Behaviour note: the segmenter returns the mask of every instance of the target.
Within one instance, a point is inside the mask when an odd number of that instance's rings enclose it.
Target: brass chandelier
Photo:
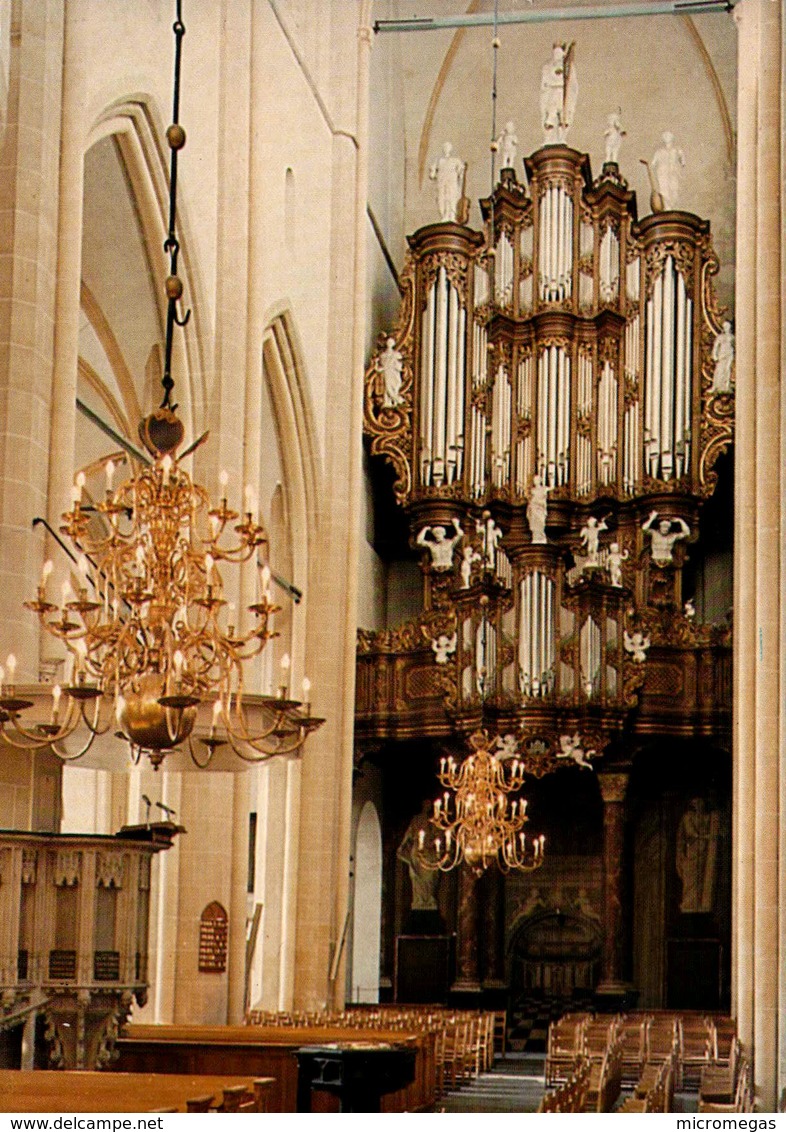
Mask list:
[[[61,531],[77,550],[79,571],[78,593],[64,581],[59,605],[48,594],[52,562],[45,563],[36,598],[24,605],[37,614],[44,631],[64,645],[71,660],[64,687],[54,686],[49,722],[26,725],[20,716],[33,705],[14,691],[16,661],[12,654],[0,672],[0,734],[15,747],[50,747],[66,762],[84,755],[97,737],[113,729],[130,744],[135,762],[144,751],[155,769],[170,750],[186,742],[193,761],[204,769],[218,748],[228,744],[240,758],[250,762],[299,752],[309,733],[324,721],[310,716],[308,679],[303,680],[304,703],[289,698],[287,656],[282,661],[282,679],[278,695],[254,696],[256,711],[252,727],[244,684],[245,664],[261,653],[273,633],[270,620],[277,609],[270,596],[270,570],[261,557],[268,540],[249,487],[241,510],[228,506],[226,473],[221,474],[222,498],[213,505],[205,488],[194,482],[177,455],[185,431],[173,405],[171,367],[174,325],[185,326],[190,312],[179,318],[176,307],[184,289],[177,273],[176,203],[177,155],[187,140],[178,120],[181,49],[185,28],[177,0],[173,123],[166,132],[171,154],[168,236],[164,246],[170,261],[162,404],[138,426],[151,461],[132,463],[130,477],[115,489],[113,461],[106,462],[106,495],[92,506],[84,497],[85,477],[80,472],[73,488],[71,509],[62,516]],[[248,565],[256,574],[254,599],[248,606],[249,625],[241,628],[233,603],[226,600],[221,568]],[[194,744],[192,733],[200,704],[211,703],[212,721],[208,734]],[[84,739],[73,753],[59,745],[79,729]]]
[[[528,823],[526,799],[510,799],[511,795],[521,790],[524,779],[524,764],[516,757],[514,744],[507,739],[497,741],[497,748],[492,750],[488,732],[481,730],[469,737],[473,752],[458,764],[453,757],[441,758],[439,779],[446,792],[434,802],[431,822],[441,832],[427,848],[425,829],[419,832],[419,850],[422,862],[429,868],[449,871],[464,863],[478,876],[493,864],[505,873],[512,870],[531,871],[543,866],[545,837],[525,834],[524,827]]]

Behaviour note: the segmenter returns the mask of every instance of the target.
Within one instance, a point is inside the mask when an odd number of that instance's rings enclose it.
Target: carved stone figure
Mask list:
[[[540,107],[545,143],[564,142],[573,119],[578,92],[577,72],[573,59],[574,45],[555,44],[549,61],[542,67],[540,93]]]
[[[626,131],[622,130],[621,115],[621,109],[608,115],[607,122],[607,127],[604,132],[605,144],[605,164],[617,164],[622,141],[626,136]]]
[[[383,406],[387,408],[394,408],[399,406],[402,402],[401,392],[403,361],[401,353],[395,347],[395,339],[388,336],[385,349],[377,361],[377,367],[382,379],[382,386]]]
[[[581,530],[580,534],[582,545],[586,551],[586,566],[598,566],[598,561],[600,532],[608,529],[604,519],[599,520],[593,516],[589,516],[586,524]]]
[[[694,600],[689,598],[685,602],[683,608],[685,617],[690,621],[694,621],[696,614],[696,608]]]
[[[623,584],[622,579],[622,562],[626,561],[629,557],[629,550],[620,551],[619,543],[615,541],[610,544],[606,561],[607,568],[610,576],[610,585],[621,588]]]
[[[466,589],[470,588],[473,564],[482,561],[482,555],[478,554],[471,545],[464,545],[462,552],[462,558],[460,566],[460,573],[462,581],[462,588]]]
[[[457,643],[457,635],[455,632],[450,636],[441,633],[436,639],[432,639],[431,646],[435,656],[436,663],[443,665],[449,663],[449,657],[456,651]]]
[[[572,758],[577,765],[589,769],[593,769],[589,759],[597,752],[590,750],[585,752],[581,745],[582,741],[578,731],[571,736],[566,734],[559,736],[559,749],[556,753],[556,758]]]
[[[454,154],[452,144],[445,141],[442,154],[430,168],[429,178],[436,182],[438,210],[442,222],[456,222],[459,204],[463,195],[466,170],[466,162]]]
[[[642,531],[650,535],[652,561],[656,566],[663,567],[673,563],[673,548],[675,543],[690,536],[690,529],[687,523],[679,517],[672,519],[665,518],[660,520],[656,529],[653,525],[658,516],[658,511],[652,511],[648,519],[642,526]],[[672,526],[676,523],[679,527],[679,531],[674,531]]]
[[[527,518],[530,529],[533,545],[547,544],[546,527],[547,517],[548,495],[550,488],[543,484],[540,474],[534,474],[533,481],[527,508]]]
[[[734,336],[731,331],[731,324],[724,320],[721,332],[717,336],[714,342],[712,352],[712,359],[715,363],[712,391],[719,393],[728,393],[732,392],[733,380],[732,376],[734,357]]]
[[[704,799],[697,797],[689,802],[678,827],[676,850],[676,869],[682,884],[680,911],[686,913],[705,913],[713,911],[720,817],[718,811],[709,808]]]
[[[438,572],[449,571],[452,567],[454,549],[463,537],[463,530],[458,519],[452,519],[455,535],[448,539],[446,529],[440,525],[424,527],[418,534],[416,540],[418,545],[428,548],[430,552],[432,569]]]
[[[650,171],[654,189],[660,196],[662,203],[662,208],[667,211],[676,209],[679,196],[681,171],[685,163],[683,152],[676,146],[673,134],[667,131],[662,134],[662,145],[654,154],[650,163]]]
[[[624,646],[627,652],[632,653],[632,660],[637,663],[643,663],[646,659],[646,655],[651,643],[651,639],[649,635],[644,635],[641,631],[637,630],[631,635],[624,629]]]
[[[480,520],[476,520],[476,531],[483,539],[483,552],[485,559],[485,565],[488,570],[495,570],[495,558],[498,545],[503,536],[503,532],[495,523],[492,517],[484,512],[484,517]]]
[[[498,139],[497,143],[500,153],[500,166],[503,170],[507,168],[514,169],[516,160],[518,141],[515,130],[515,126],[513,121],[508,121]]]
[[[420,842],[430,841],[435,831],[429,819],[430,805],[426,800],[418,814],[414,815],[409,824],[397,851],[397,856],[407,867],[412,888],[411,910],[416,911],[437,911],[436,891],[440,872],[427,866],[425,845],[422,850]],[[422,831],[423,838],[419,837]]]

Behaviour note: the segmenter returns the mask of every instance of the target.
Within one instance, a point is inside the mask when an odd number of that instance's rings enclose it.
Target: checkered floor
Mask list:
[[[549,1023],[568,1012],[585,1009],[589,1005],[590,997],[585,1001],[577,998],[552,997],[541,995],[528,994],[520,996],[512,1005],[509,1011],[509,1023],[507,1048],[515,1052],[546,1053]]]

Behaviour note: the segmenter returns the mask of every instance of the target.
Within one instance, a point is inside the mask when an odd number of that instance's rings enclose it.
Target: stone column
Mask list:
[[[366,213],[368,170],[368,79],[371,44],[370,1],[356,6],[332,2],[329,86],[332,128],[330,264],[332,272],[328,314],[327,369],[329,384],[324,426],[324,506],[320,514],[309,515],[314,551],[309,560],[308,665],[316,689],[315,710],[328,717],[324,728],[308,742],[301,764],[302,768],[297,885],[294,1004],[296,1008],[339,1007],[344,1003],[346,950],[344,944],[348,912],[356,650],[359,533],[357,518],[362,491],[361,436],[365,341]]]
[[[7,651],[14,651],[19,662],[18,681],[24,683],[38,679],[38,622],[21,604],[34,593],[43,559],[41,533],[31,530],[32,517],[46,515],[47,469],[49,460],[56,289],[58,273],[58,228],[60,141],[62,102],[64,5],[56,0],[22,0],[4,7],[3,22],[11,18],[7,113],[0,151],[0,611],[3,628],[3,663]],[[68,456],[69,475],[73,459],[73,441]]]
[[[783,139],[784,57],[783,5],[769,0],[744,0],[734,9],[738,28],[738,132],[736,284],[736,380],[733,716],[734,766],[732,1012],[737,1017],[739,1037],[753,1057],[757,1099],[760,1108],[771,1113],[786,1081],[786,973],[783,968],[786,951],[786,866],[781,825],[786,804],[786,714],[783,707],[786,690],[786,607],[781,597],[786,581],[783,552],[786,530],[784,406],[785,377],[783,245],[785,208]]]
[[[623,907],[624,893],[624,802],[628,781],[627,773],[598,774],[598,780],[603,801],[604,826],[603,847],[603,945],[602,980],[597,990],[597,994],[614,995],[623,994],[630,988],[624,979],[624,943],[625,927]]]
[[[465,864],[459,867],[457,905],[457,933],[456,976],[451,991],[463,995],[480,994],[480,916],[479,879]]]
[[[503,876],[497,868],[488,869],[482,881],[483,895],[483,947],[482,982],[484,990],[501,990],[506,986],[505,977],[504,937],[505,889]]]

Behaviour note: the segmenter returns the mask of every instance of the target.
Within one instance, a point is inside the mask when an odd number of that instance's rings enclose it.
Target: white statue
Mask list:
[[[463,530],[458,519],[452,519],[455,535],[448,539],[445,527],[439,525],[432,527],[426,526],[417,534],[416,543],[421,546],[426,547],[430,550],[432,568],[438,572],[449,571],[452,567],[454,550],[463,537]]]
[[[500,168],[505,169],[509,168],[514,170],[517,153],[518,139],[515,132],[515,126],[513,121],[508,121],[498,139],[497,143],[500,153]]]
[[[412,818],[397,851],[397,858],[407,865],[412,888],[411,910],[416,911],[437,911],[436,891],[440,871],[427,867],[425,843],[426,839],[432,839],[434,828],[430,821],[430,804],[424,801],[421,811]]]
[[[650,173],[654,190],[660,195],[663,209],[667,211],[676,209],[679,195],[681,170],[685,163],[683,152],[676,146],[673,134],[667,131],[662,134],[662,146],[655,152],[650,163]]]
[[[727,321],[723,321],[722,330],[715,339],[712,351],[712,359],[715,363],[712,391],[719,393],[728,393],[732,392],[733,379],[732,374],[734,358],[734,336],[731,331],[731,324]]]
[[[505,735],[497,738],[496,745],[498,752],[498,757],[505,759],[512,759],[518,757],[517,736],[511,732]]]
[[[382,378],[383,407],[394,408],[402,404],[402,398],[400,392],[402,381],[403,358],[401,354],[395,347],[395,339],[388,336],[385,349],[377,360],[377,368]]]
[[[430,168],[429,177],[437,184],[437,201],[440,218],[442,222],[456,222],[459,203],[463,195],[466,169],[466,162],[454,154],[452,144],[446,141],[443,146],[443,153]]]
[[[607,127],[604,132],[605,144],[605,164],[617,164],[622,141],[626,136],[626,131],[622,130],[621,115],[621,109],[608,115],[607,122]]]
[[[589,759],[596,754],[595,750],[584,751],[581,745],[581,738],[578,731],[572,736],[566,734],[559,736],[560,749],[556,753],[556,758],[572,758],[577,765],[585,768],[592,769],[592,765]]]
[[[694,621],[696,614],[696,607],[693,599],[687,599],[684,604],[684,615],[688,621]]]
[[[650,535],[652,560],[655,565],[661,567],[669,565],[673,562],[673,546],[679,540],[684,539],[690,536],[690,529],[687,523],[679,517],[672,519],[660,519],[657,529],[652,526],[658,515],[658,511],[652,511],[648,519],[642,526],[642,531]],[[675,532],[672,528],[674,523],[679,526],[679,530]]]
[[[650,635],[644,635],[641,631],[637,630],[631,635],[624,629],[624,646],[627,652],[632,653],[632,660],[637,663],[642,663],[646,661],[646,655],[651,643]]]
[[[476,531],[482,537],[486,568],[493,571],[495,567],[495,558],[498,545],[503,536],[503,532],[495,523],[492,517],[484,512],[484,518],[476,521]]]
[[[599,538],[600,532],[608,529],[604,519],[599,520],[593,516],[589,516],[586,524],[581,530],[580,534],[582,545],[586,551],[586,566],[598,566]]]
[[[457,635],[455,632],[450,636],[441,633],[436,639],[432,639],[431,646],[435,656],[436,663],[443,665],[449,663],[449,657],[455,653],[457,644]]]
[[[611,542],[608,552],[606,563],[610,578],[610,584],[615,587],[621,588],[623,584],[622,579],[622,562],[626,561],[629,557],[629,553],[628,548],[621,552],[619,542]]]
[[[569,45],[561,44],[554,44],[551,58],[542,68],[540,94],[541,118],[545,143],[564,142],[573,119],[578,93],[578,84],[576,67],[573,60],[574,44]]]
[[[677,833],[676,858],[676,869],[682,885],[680,911],[684,913],[711,913],[713,908],[720,820],[718,811],[708,808],[704,799],[697,797],[690,801],[682,817]]]
[[[462,581],[462,588],[466,589],[470,588],[473,564],[482,561],[482,557],[470,544],[463,546],[462,555],[462,559],[460,565],[460,573]]]
[[[533,481],[527,508],[527,518],[531,533],[532,543],[538,545],[547,543],[546,531],[548,496],[550,488],[543,484],[540,474],[534,474]]]

